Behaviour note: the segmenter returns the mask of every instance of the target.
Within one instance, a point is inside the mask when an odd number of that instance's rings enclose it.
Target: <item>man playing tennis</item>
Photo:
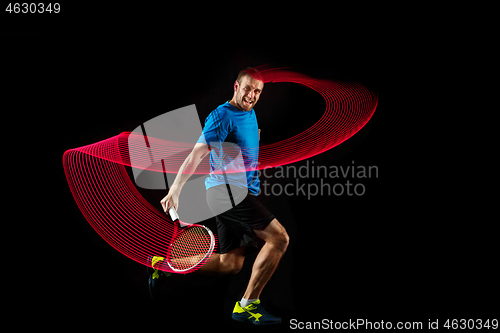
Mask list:
[[[211,173],[206,180],[207,202],[214,214],[219,211],[218,206],[226,204],[229,190],[230,197],[238,195],[231,192],[227,183],[234,189],[241,186],[238,179],[229,174],[223,176],[214,172],[220,167],[216,161],[217,151],[221,143],[232,143],[241,148],[245,169],[248,194],[230,209],[221,213],[216,216],[220,253],[215,253],[208,262],[199,271],[226,274],[236,274],[241,270],[245,257],[246,246],[255,246],[255,238],[262,240],[264,244],[256,257],[249,282],[241,300],[237,301],[233,310],[232,318],[239,321],[248,321],[257,325],[275,324],[281,322],[281,318],[272,316],[263,309],[259,297],[264,287],[274,272],[288,245],[289,238],[285,229],[272,214],[257,200],[260,184],[256,168],[258,159],[260,134],[254,108],[263,90],[264,84],[255,69],[241,70],[234,84],[234,93],[231,100],[219,106],[207,117],[202,135],[191,152],[182,165],[168,193],[161,201],[165,213],[172,207],[179,208],[179,196],[183,186],[196,169],[202,159],[210,154]],[[164,279],[164,275],[156,273],[156,279]],[[149,280],[155,279],[152,274]],[[156,284],[150,282],[150,287]]]

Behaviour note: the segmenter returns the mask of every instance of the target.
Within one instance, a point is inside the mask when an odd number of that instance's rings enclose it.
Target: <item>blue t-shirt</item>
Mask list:
[[[202,134],[197,142],[211,145],[210,160],[211,172],[205,183],[207,191],[210,187],[223,184],[226,184],[225,178],[227,178],[229,184],[241,187],[247,187],[250,192],[257,195],[260,188],[260,182],[257,171],[259,150],[259,136],[257,119],[254,110],[246,111],[241,111],[227,102],[213,110],[206,119]]]

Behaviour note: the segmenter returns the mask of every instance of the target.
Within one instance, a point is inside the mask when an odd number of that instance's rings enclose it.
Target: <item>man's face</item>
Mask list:
[[[240,110],[245,111],[250,111],[255,105],[259,99],[264,85],[263,81],[256,80],[248,76],[244,76],[241,80],[241,85],[236,81],[234,86],[235,92],[235,102]]]

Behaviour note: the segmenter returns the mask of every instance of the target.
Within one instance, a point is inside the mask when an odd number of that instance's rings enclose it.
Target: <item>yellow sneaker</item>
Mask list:
[[[251,303],[245,307],[241,307],[239,301],[237,301],[233,309],[232,318],[237,321],[244,322],[249,322],[255,325],[263,325],[278,324],[282,322],[281,318],[272,316],[264,309],[260,303],[260,300],[254,301],[256,302]]]
[[[150,295],[152,299],[157,299],[162,286],[165,282],[165,278],[173,274],[171,273],[166,273],[161,271],[154,266],[159,267],[165,260],[165,258],[160,256],[153,256],[148,259],[151,263],[151,267],[147,266],[147,271],[149,276],[148,281],[148,286]]]

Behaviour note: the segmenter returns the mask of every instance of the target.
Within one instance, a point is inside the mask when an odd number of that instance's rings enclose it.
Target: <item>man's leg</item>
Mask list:
[[[245,247],[241,246],[230,251],[222,254],[214,253],[208,262],[197,271],[203,273],[226,274],[237,274],[241,269],[243,265],[245,257]]]
[[[254,230],[255,235],[266,242],[260,251],[256,258],[252,269],[252,273],[246,290],[243,297],[246,299],[258,299],[264,287],[274,272],[282,256],[285,252],[288,245],[289,239],[288,235],[284,227],[279,223],[277,219],[273,219],[269,225],[262,230]]]
[[[203,274],[223,275],[221,274],[235,274],[239,272],[243,265],[245,257],[245,247],[243,246],[234,249],[226,253],[221,254],[217,253],[214,253],[208,262],[194,273],[200,272]],[[158,298],[161,287],[165,281],[165,277],[169,276],[172,274],[163,272],[163,274],[154,268],[148,267],[148,272],[149,276],[148,283],[149,291],[152,299]],[[165,259],[160,257],[163,261]]]

